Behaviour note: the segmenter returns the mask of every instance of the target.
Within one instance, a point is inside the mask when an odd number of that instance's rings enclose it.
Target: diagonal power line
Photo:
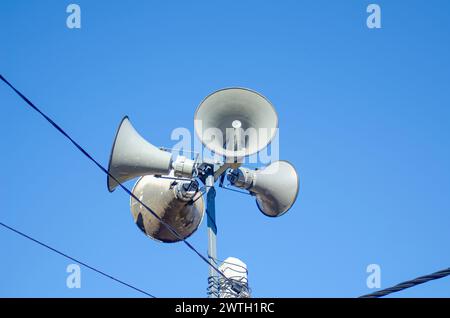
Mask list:
[[[399,292],[406,289],[422,284],[426,283],[430,281],[440,279],[450,275],[450,268],[449,268],[427,275],[416,278],[396,285],[370,294],[360,296],[360,298],[377,298],[386,296],[393,293]]]
[[[164,221],[151,209],[138,198],[111,174],[65,131],[49,117],[36,106],[1,75],[0,79],[6,84],[18,95],[33,109],[37,112],[72,143],[74,146],[107,175],[111,178],[128,194],[138,202],[155,217],[175,236],[182,241],[189,248],[226,280],[230,280],[225,275],[204,256],[191,244],[177,233],[175,229]],[[450,275],[450,268],[449,268],[427,275],[419,277],[373,293],[361,296],[360,298],[377,298],[386,296],[415,286],[446,277]],[[9,230],[38,244],[62,256],[78,263],[96,272],[121,284],[137,291],[150,297],[155,298],[155,296],[118,279],[108,274],[72,257],[60,251],[5,224],[0,222],[0,225]]]
[[[147,292],[132,285],[121,280],[98,269],[79,260],[44,243],[24,233],[5,224],[0,221],[0,225],[7,229],[17,234],[38,244],[58,254],[79,264],[103,276],[113,280],[136,291],[152,298],[156,298],[155,296]]]
[[[62,128],[28,99],[28,98],[19,91],[8,81],[0,74],[0,79],[16,93],[22,99],[34,110],[38,113],[66,138],[82,153],[91,161],[101,170],[107,175],[115,181],[124,191],[138,202],[148,211],[155,217],[176,237],[181,241],[190,249],[196,254],[206,263],[210,266],[221,276],[228,281],[229,279],[213,264],[203,255],[190,243],[186,239],[179,235],[175,229],[171,225],[167,223],[163,220],[150,208],[145,204],[126,187],[114,176],[106,169],[95,159],[77,142]]]
[[[65,137],[81,152],[101,170],[111,178],[128,194],[138,202],[155,217],[175,236],[182,241],[189,248],[226,280],[230,280],[227,277],[192,245],[185,239],[179,235],[173,227],[164,221],[153,211],[138,198],[127,188],[112,175],[80,145],[67,133],[57,124],[11,84],[0,74],[0,79],[6,84],[18,95],[33,109],[37,112]],[[431,274],[419,277],[373,293],[361,296],[360,298],[377,298],[382,297],[422,284],[445,277],[450,275],[450,268],[448,268]],[[93,267],[70,256],[23,233],[5,224],[0,222],[1,226],[38,244],[60,255],[76,262],[100,274],[137,291],[148,296],[155,298],[153,295],[120,280]]]

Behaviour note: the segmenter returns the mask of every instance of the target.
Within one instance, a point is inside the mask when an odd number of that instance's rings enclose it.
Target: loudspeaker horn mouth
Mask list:
[[[300,186],[300,182],[298,173],[294,166],[287,160],[277,160],[279,161],[275,161],[271,164],[283,163],[287,164],[292,170],[295,174],[296,178],[296,191],[294,196],[291,201],[289,206],[283,211],[277,211],[280,213],[270,214],[266,211],[263,210],[258,201],[258,199],[255,200],[258,208],[265,216],[274,218],[279,217],[287,213],[292,207],[296,201],[299,193]]]
[[[108,167],[107,184],[108,191],[111,193],[114,191],[119,184],[110,176],[111,167],[112,159],[117,139],[119,133],[123,124],[125,121],[129,121],[129,117],[127,115],[122,118],[122,119],[116,131],[115,135],[110,154],[109,159]]]
[[[264,149],[272,142],[276,135],[278,126],[278,116],[274,107],[270,101],[263,95],[251,89],[239,87],[222,88],[214,92],[205,97],[196,109],[194,116],[194,129],[198,138],[206,148],[219,155],[229,158],[240,158],[252,155]],[[243,147],[238,150],[234,150],[228,149],[214,137],[207,141],[208,129],[215,129],[222,134],[220,140],[225,141],[225,132],[228,128],[233,129],[242,129],[245,133],[245,137]],[[269,130],[264,135],[260,134],[262,129]],[[251,129],[255,135],[252,135]]]

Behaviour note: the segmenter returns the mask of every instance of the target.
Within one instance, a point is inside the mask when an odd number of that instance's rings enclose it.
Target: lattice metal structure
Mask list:
[[[219,269],[224,275],[220,277],[216,276],[210,276],[208,279],[208,286],[207,293],[209,297],[220,298],[251,298],[251,291],[248,282],[248,271],[246,265],[240,260],[234,257],[230,257],[220,263]]]

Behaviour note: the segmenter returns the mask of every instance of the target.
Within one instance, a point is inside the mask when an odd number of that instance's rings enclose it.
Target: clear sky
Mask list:
[[[81,8],[81,29],[66,28],[66,1],[28,1],[4,0],[0,2],[0,72],[61,125],[106,166],[117,124],[128,114],[136,127],[152,144],[169,147],[175,143],[169,137],[174,128],[185,127],[193,131],[193,114],[198,104],[208,94],[223,87],[242,86],[259,91],[271,100],[279,114],[281,158],[293,162],[300,174],[301,190],[294,208],[278,219],[262,216],[252,198],[219,189],[217,199],[218,257],[236,256],[249,266],[249,281],[255,297],[353,297],[373,291],[366,287],[366,267],[372,263],[381,265],[381,288],[450,266],[450,180],[450,22],[448,1],[373,1],[381,6],[382,29],[367,29],[366,1],[75,1]],[[0,220],[65,252],[160,297],[205,297],[207,266],[181,243],[167,245],[154,242],[142,235],[131,219],[128,195],[119,190],[110,195],[106,188],[106,176],[2,83],[0,87],[0,102],[3,121],[0,127],[0,163],[2,170]],[[138,293],[82,267],[81,289],[66,288],[66,268],[71,262],[0,227],[0,296],[79,297],[85,296],[140,297]],[[450,279],[443,279],[403,292],[397,296],[450,297]],[[206,221],[188,241],[206,254]]]

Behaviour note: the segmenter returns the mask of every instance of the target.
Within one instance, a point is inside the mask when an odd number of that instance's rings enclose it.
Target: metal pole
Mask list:
[[[208,254],[209,262],[217,267],[217,253],[216,242],[217,230],[215,218],[215,196],[216,194],[214,186],[214,173],[208,175],[205,181],[207,202],[206,210],[207,216],[208,238]],[[218,289],[219,284],[218,279],[218,275],[212,266],[209,266],[208,287],[208,293],[210,298],[217,298],[219,290]]]

